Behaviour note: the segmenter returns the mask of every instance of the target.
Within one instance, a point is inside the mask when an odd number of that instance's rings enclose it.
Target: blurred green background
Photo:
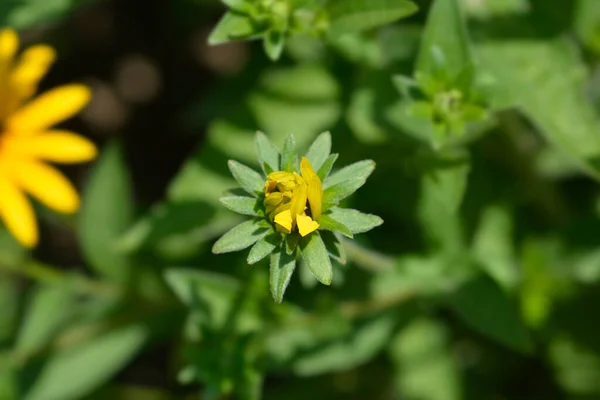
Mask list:
[[[18,28],[23,44],[48,43],[57,49],[59,59],[42,83],[42,90],[73,81],[89,84],[95,97],[79,116],[63,125],[97,142],[102,154],[93,164],[61,168],[79,188],[84,202],[77,216],[61,216],[37,205],[42,241],[34,251],[25,251],[0,225],[0,400],[132,399],[406,399],[410,400],[509,399],[600,399],[600,163],[600,0],[417,0],[418,12],[403,14],[404,0],[291,0],[287,5],[318,28],[285,30],[267,52],[282,44],[280,59],[272,62],[259,39],[209,46],[207,39],[227,10],[255,0],[0,0],[1,25]],[[332,287],[321,286],[303,265],[296,270],[282,304],[275,304],[270,295],[268,262],[247,266],[246,252],[213,256],[211,243],[243,218],[225,209],[217,198],[236,184],[226,167],[231,158],[258,169],[253,137],[257,129],[266,133],[278,147],[293,132],[302,151],[323,131],[331,131],[339,167],[366,158],[378,164],[369,181],[344,205],[383,217],[385,225],[345,243],[347,264],[336,263]]]

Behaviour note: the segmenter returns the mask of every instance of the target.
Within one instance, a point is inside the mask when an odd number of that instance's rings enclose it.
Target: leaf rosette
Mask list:
[[[339,207],[339,203],[361,187],[375,168],[375,163],[370,160],[359,161],[332,173],[338,154],[331,154],[331,136],[328,131],[317,137],[304,156],[298,157],[294,136],[288,136],[281,152],[271,143],[265,134],[258,132],[256,136],[256,147],[262,171],[258,172],[236,161],[229,160],[229,169],[242,189],[230,191],[220,199],[221,203],[230,210],[253,218],[236,226],[222,236],[213,246],[213,253],[224,253],[242,250],[251,247],[247,260],[249,264],[254,264],[269,256],[271,292],[275,301],[280,302],[294,272],[298,260],[302,259],[314,276],[325,285],[331,285],[333,273],[332,261],[346,263],[340,236],[352,238],[354,234],[366,232],[384,223],[380,217],[355,210]]]

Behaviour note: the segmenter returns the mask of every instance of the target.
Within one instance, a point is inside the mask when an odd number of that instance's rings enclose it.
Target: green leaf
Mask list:
[[[15,347],[15,351],[22,356],[25,357],[34,352],[40,350],[47,345],[54,335],[63,324],[68,316],[75,297],[73,289],[70,284],[58,284],[60,285],[40,286],[31,292],[28,304],[22,324],[17,336]]]
[[[9,0],[0,2],[0,22],[2,26],[21,29],[29,27],[42,23],[51,23],[58,20],[77,8],[78,5],[91,2],[87,0],[75,2],[68,0],[31,0],[11,1]]]
[[[211,33],[208,39],[208,43],[211,45],[216,45],[226,43],[233,40],[250,39],[260,37],[262,33],[253,23],[251,17],[231,11],[225,14]]]
[[[567,39],[548,41],[522,40],[488,42],[478,47],[478,57],[483,68],[487,69],[494,78],[495,82],[488,92],[489,101],[498,108],[518,107],[531,121],[554,147],[577,163],[580,169],[593,176],[596,180],[600,179],[600,137],[597,133],[600,129],[598,117],[594,108],[584,95],[581,89],[584,84],[586,67],[577,48]]]
[[[339,155],[339,154],[335,153],[330,155],[319,169],[317,172],[318,178],[323,182],[327,177],[331,171]]]
[[[5,352],[0,352],[0,398],[7,400],[17,400],[21,397],[18,394],[17,367],[11,354],[7,351]]]
[[[337,261],[343,265],[345,265],[347,261],[346,251],[342,242],[338,236],[334,233],[330,231],[321,231],[320,234],[329,254],[333,259]]]
[[[437,157],[430,169],[426,170],[421,179],[421,197],[419,205],[419,215],[426,233],[431,241],[447,250],[458,250],[464,247],[464,241],[462,227],[458,212],[466,191],[470,169],[470,164],[468,154],[461,151],[456,152],[438,153]]]
[[[270,30],[265,34],[263,42],[265,51],[269,58],[273,61],[277,61],[280,57],[283,51],[285,43],[285,33],[280,31],[274,30]]]
[[[270,231],[269,226],[263,219],[254,219],[252,220],[246,221],[236,226],[223,235],[214,245],[212,249],[213,253],[217,254],[237,251],[242,250],[252,245],[266,235]]]
[[[450,305],[467,324],[477,331],[506,346],[520,352],[527,353],[531,351],[533,347],[532,338],[520,320],[517,310],[495,281],[484,275],[480,275],[468,281],[454,293],[450,299]]]
[[[447,78],[455,78],[472,64],[472,56],[466,27],[458,0],[436,0],[430,10],[422,40],[416,67],[416,71],[436,76],[441,72],[445,74]]]
[[[260,201],[255,198],[248,197],[242,196],[226,196],[219,199],[222,204],[229,209],[240,214],[252,216],[262,216],[265,214],[261,208]]]
[[[463,398],[461,394],[461,376],[459,366],[450,346],[450,335],[445,326],[435,320],[417,319],[401,330],[391,343],[390,349],[391,357],[395,366],[395,381],[398,392],[410,399],[451,400],[459,400]]]
[[[274,232],[264,237],[254,244],[249,253],[247,260],[248,264],[254,264],[258,262],[263,259],[270,254],[281,244],[282,238],[280,234]]]
[[[305,349],[293,364],[293,369],[297,374],[307,376],[318,375],[334,371],[347,371],[371,359],[388,344],[395,327],[395,317],[388,313],[384,313],[370,319],[357,324],[345,334],[331,340],[318,343],[310,349]]]
[[[325,245],[318,231],[316,231],[300,239],[300,245],[302,257],[309,269],[321,283],[327,285],[331,284],[333,272],[331,262]]]
[[[34,382],[21,399],[25,400],[60,400],[84,398],[88,394],[106,382],[127,364],[143,347],[148,337],[148,326],[137,324],[114,330],[101,336],[68,348],[53,355],[45,362],[42,369]]]
[[[375,162],[371,160],[363,160],[349,165],[334,173],[325,179],[323,183],[323,189],[325,190],[339,184],[356,180],[361,181],[364,183],[368,177],[373,171],[375,167]]]
[[[375,28],[379,26],[385,25],[406,17],[416,12],[418,8],[414,3],[404,0],[331,0],[327,2],[326,9],[329,15],[330,26],[329,33],[332,37],[340,36],[349,33]]]
[[[374,228],[383,224],[383,220],[378,216],[370,214],[366,214],[356,210],[336,207],[332,207],[327,213],[330,218],[346,227],[353,234],[357,234],[367,232]]]
[[[578,0],[575,13],[575,20],[574,24],[575,30],[581,41],[589,48],[598,53],[600,52],[600,3],[595,0]]]
[[[280,170],[280,154],[276,147],[272,144],[268,137],[262,132],[257,132],[255,138],[257,152],[259,157],[261,166],[266,175],[272,172]]]
[[[572,395],[572,398],[596,398],[600,392],[600,354],[590,348],[584,343],[579,343],[572,338],[561,335],[552,339],[549,348],[549,354],[557,381],[564,390]]]
[[[277,303],[281,303],[286,289],[294,272],[296,265],[296,260],[294,255],[288,255],[283,247],[278,252],[271,254],[270,265],[270,281],[271,293],[275,302]]]
[[[294,135],[290,134],[286,139],[284,144],[282,156],[281,161],[281,166],[282,170],[289,172],[293,172],[297,171],[298,162],[298,158],[295,139]]]
[[[508,211],[499,207],[491,206],[483,211],[479,226],[473,240],[473,253],[474,257],[490,276],[496,280],[504,289],[514,289],[520,282],[519,263],[517,259],[513,245],[512,225],[511,216]]]
[[[350,238],[354,237],[353,236],[352,231],[345,225],[341,222],[332,218],[329,214],[322,214],[318,221],[320,225],[320,229],[328,230],[334,232],[338,232]]]
[[[228,160],[228,166],[233,176],[243,189],[250,194],[256,196],[263,193],[265,182],[265,178],[260,175],[259,173],[248,167],[234,160]]]
[[[364,160],[345,167],[326,178],[323,184],[323,204],[335,204],[352,194],[366,183],[366,180],[375,168],[375,163],[371,160]]]
[[[332,144],[331,135],[328,131],[320,134],[310,146],[305,156],[310,162],[312,166],[315,171],[319,171],[320,169],[330,156],[331,146]]]
[[[272,68],[265,70],[260,79],[260,87],[250,93],[247,104],[252,112],[254,121],[252,126],[259,126],[265,131],[269,133],[274,144],[282,148],[286,137],[288,133],[293,133],[299,148],[307,148],[314,138],[315,132],[322,132],[337,123],[342,109],[340,100],[341,92],[340,84],[332,72],[323,65],[312,63],[297,66]]]
[[[131,274],[132,267],[129,257],[117,250],[115,240],[126,231],[134,223],[134,201],[127,168],[124,159],[120,142],[112,142],[106,146],[89,179],[83,193],[83,198],[79,221],[79,228],[82,250],[87,262],[97,273],[115,282],[124,283],[128,280]]]

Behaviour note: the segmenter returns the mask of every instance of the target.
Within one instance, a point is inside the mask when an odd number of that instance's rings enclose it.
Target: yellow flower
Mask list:
[[[318,229],[320,225],[316,222],[321,215],[322,207],[322,187],[321,182],[308,160],[303,156],[300,165],[301,176],[295,172],[276,171],[268,175],[265,187],[265,196],[264,205],[268,216],[275,224],[277,231],[289,234],[297,227],[299,233],[303,237]]]
[[[34,247],[38,240],[38,231],[33,208],[25,193],[30,195],[54,210],[65,213],[73,213],[79,208],[79,197],[73,186],[61,173],[45,162],[70,163],[84,162],[95,158],[97,152],[93,143],[74,133],[62,130],[52,130],[52,126],[75,115],[88,103],[91,97],[90,89],[82,85],[69,85],[58,87],[32,99],[40,81],[56,58],[54,49],[45,45],[37,45],[26,49],[17,57],[19,39],[15,32],[9,29],[0,31],[0,219],[19,242],[28,247]]]

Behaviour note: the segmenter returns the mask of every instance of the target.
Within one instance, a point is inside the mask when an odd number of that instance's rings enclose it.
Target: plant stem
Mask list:
[[[69,280],[74,280],[76,284],[76,289],[80,292],[86,294],[92,294],[104,296],[114,296],[121,292],[121,288],[117,285],[109,284],[85,277],[79,274],[74,274],[58,270],[53,267],[32,259],[30,259],[18,264],[14,263],[4,263],[0,262],[0,269],[13,274],[21,275],[44,284],[56,284],[63,283]]]

